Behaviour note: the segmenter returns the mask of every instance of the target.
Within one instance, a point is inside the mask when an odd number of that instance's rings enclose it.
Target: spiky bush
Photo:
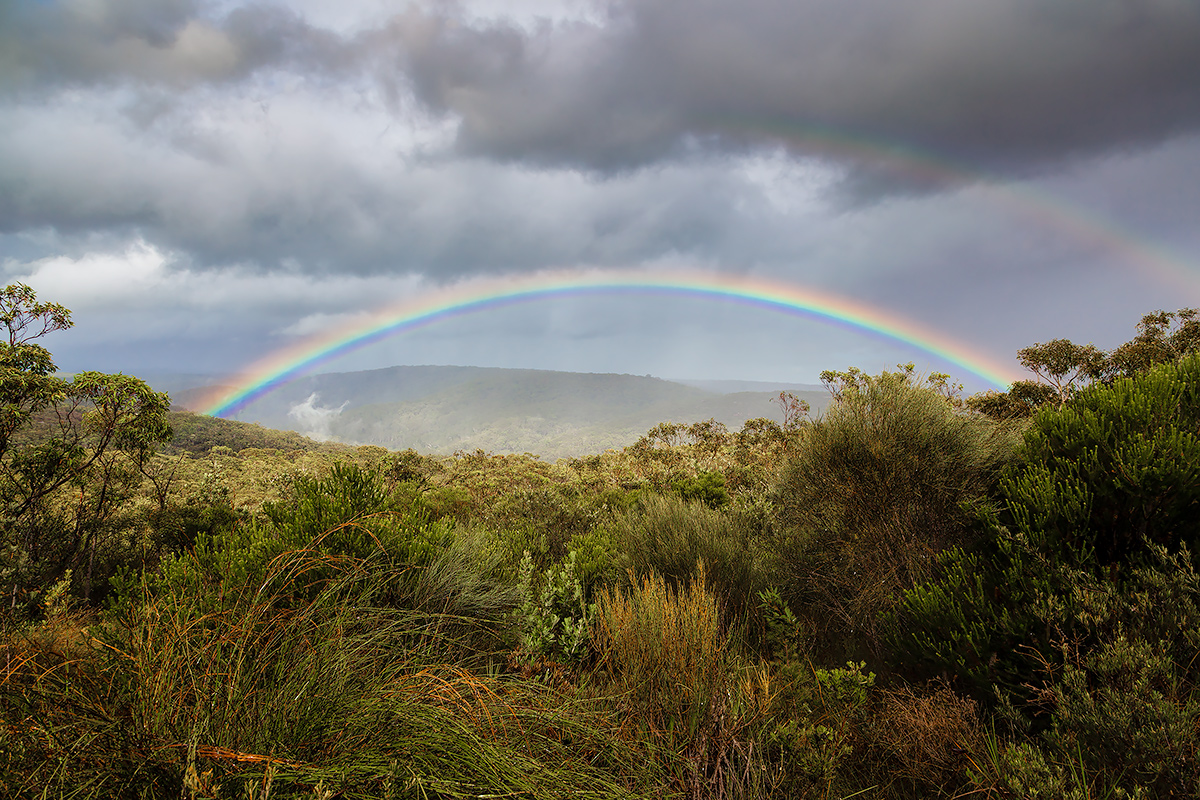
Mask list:
[[[676,590],[657,574],[642,576],[628,592],[605,589],[598,594],[597,644],[608,669],[630,692],[636,707],[654,727],[680,726],[689,731],[696,731],[713,715],[728,681],[729,654],[718,601],[708,590],[703,566],[697,566],[695,577]]]
[[[896,627],[899,652],[909,654],[912,667],[945,671],[971,681],[980,695],[988,695],[993,682],[1016,691],[1039,660],[1059,661],[1054,642],[1082,637],[1093,643],[1113,632],[1100,623],[1145,593],[1167,593],[1155,613],[1189,622],[1195,600],[1187,576],[1193,574],[1190,557],[1179,554],[1179,547],[1193,548],[1200,529],[1200,473],[1200,359],[1193,357],[1105,387],[1091,387],[1062,409],[1042,409],[1026,437],[1025,460],[1002,480],[1003,509],[983,519],[986,535],[975,548],[950,551],[943,559],[939,577],[909,591]],[[1126,621],[1150,636],[1178,640],[1177,634],[1134,616]],[[1093,608],[1097,598],[1110,598],[1102,615]]]
[[[1002,480],[1003,508],[984,519],[986,536],[976,547],[952,550],[943,557],[939,576],[908,591],[892,630],[897,662],[912,675],[953,675],[964,690],[1007,713],[1014,731],[1038,733],[1036,746],[1020,739],[997,748],[993,778],[999,786],[1052,785],[1071,792],[1110,791],[1182,797],[1200,776],[1196,768],[1198,708],[1193,688],[1200,679],[1200,578],[1192,553],[1200,527],[1200,434],[1200,359],[1193,357],[1081,392],[1063,408],[1040,410],[1026,438],[1025,461]]]
[[[725,630],[719,600],[708,591],[703,565],[697,565],[693,578],[674,589],[660,576],[652,573],[637,580],[628,591],[602,589],[598,596],[594,633],[602,664],[626,698],[623,704],[640,734],[668,752],[668,763],[682,768],[674,778],[691,796],[736,796],[748,789],[749,761],[744,739],[747,718],[757,715],[754,687],[737,693],[733,679],[734,658]]]

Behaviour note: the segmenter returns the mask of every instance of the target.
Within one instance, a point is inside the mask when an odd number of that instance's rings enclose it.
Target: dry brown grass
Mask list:
[[[721,605],[708,588],[703,564],[698,564],[693,578],[675,590],[656,572],[634,580],[628,592],[606,589],[599,592],[595,636],[605,666],[619,689],[625,692],[630,735],[647,737],[655,748],[674,753],[681,768],[675,775],[676,787],[692,798],[747,796],[753,792],[752,753],[747,730],[770,703],[770,680],[766,670],[745,670],[739,679],[722,619]]]
[[[978,749],[982,741],[976,702],[956,695],[948,686],[937,685],[922,689],[904,686],[880,693],[870,733],[870,751],[886,764],[889,780],[916,790],[943,789],[964,781],[968,755]]]

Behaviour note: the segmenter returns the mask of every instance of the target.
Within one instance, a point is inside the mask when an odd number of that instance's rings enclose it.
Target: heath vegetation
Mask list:
[[[70,313],[18,284],[0,291],[0,549],[0,795],[16,798],[468,798],[489,797],[868,798],[1177,798],[1200,796],[1200,569],[1200,321],[1195,310],[1147,315],[1132,341],[1109,353],[1061,339],[1023,349],[1018,357],[1040,379],[966,399],[944,374],[826,372],[833,405],[816,420],[796,397],[781,395],[785,423],[754,419],[735,432],[715,422],[658,424],[632,447],[556,462],[477,451],[446,457],[326,444],[243,424],[171,412],[168,399],[133,377],[92,373],[60,378],[40,336],[71,327]]]

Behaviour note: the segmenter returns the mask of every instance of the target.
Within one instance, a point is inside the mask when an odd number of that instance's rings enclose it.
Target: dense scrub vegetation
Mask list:
[[[944,375],[826,373],[835,404],[817,420],[783,394],[785,424],[756,419],[735,433],[716,423],[658,425],[631,448],[557,462],[476,452],[447,457],[313,444],[252,427],[167,413],[167,401],[133,378],[90,373],[60,381],[37,333],[70,326],[67,311],[10,286],[0,298],[10,342],[0,345],[0,503],[0,621],[0,795],[8,797],[372,798],[399,797],[1190,797],[1200,794],[1200,576],[1193,554],[1200,529],[1200,367],[1192,312],[1147,317],[1135,342],[1108,354],[1062,341],[1021,351],[1047,381],[963,400]]]

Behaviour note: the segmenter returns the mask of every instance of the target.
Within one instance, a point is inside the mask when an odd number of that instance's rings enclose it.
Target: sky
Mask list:
[[[1200,5],[1192,0],[469,0],[461,2],[162,0],[0,0],[0,265],[5,283],[22,282],[72,310],[75,327],[46,338],[60,369],[231,376],[272,354],[366,321],[378,310],[450,290],[551,274],[699,272],[821,292],[934,332],[970,355],[962,364],[860,328],[713,300],[623,294],[550,299],[458,316],[382,341],[321,366],[338,371],[406,364],[448,364],[810,383],[825,369],[879,370],[913,360],[921,370],[946,371],[973,391],[989,387],[970,362],[990,360],[1020,374],[1014,353],[1025,345],[1062,337],[1110,348],[1130,339],[1142,314],[1200,305]]]

